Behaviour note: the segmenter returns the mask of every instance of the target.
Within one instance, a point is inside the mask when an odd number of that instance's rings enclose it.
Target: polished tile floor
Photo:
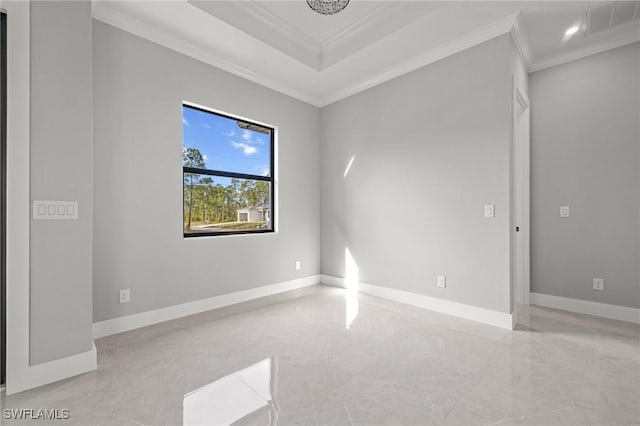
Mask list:
[[[517,331],[503,330],[364,295],[348,296],[344,290],[323,286],[316,286],[96,340],[99,367],[97,371],[2,399],[2,408],[54,408],[70,410],[70,419],[51,422],[58,425],[182,425],[203,424],[279,425],[491,425],[640,425],[640,326],[537,307],[526,308]],[[21,422],[2,420],[7,425]]]

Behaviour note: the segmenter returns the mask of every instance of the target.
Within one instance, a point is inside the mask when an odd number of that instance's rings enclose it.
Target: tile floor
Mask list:
[[[521,324],[516,331],[504,330],[364,295],[347,298],[344,290],[321,285],[197,315],[97,340],[99,370],[23,393],[2,398],[2,408],[69,408],[70,419],[51,422],[58,425],[176,425],[193,424],[210,417],[209,424],[234,421],[242,425],[481,425],[640,425],[640,326],[532,306],[522,313]],[[25,422],[2,420],[3,424],[11,425]]]

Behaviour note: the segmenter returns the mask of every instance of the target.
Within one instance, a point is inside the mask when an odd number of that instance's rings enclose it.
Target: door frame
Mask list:
[[[511,191],[512,206],[511,229],[511,244],[512,254],[511,258],[512,276],[512,297],[514,314],[517,312],[517,305],[529,305],[530,301],[530,138],[530,102],[526,92],[519,87],[514,80],[513,87],[513,103],[511,161],[512,180]],[[522,126],[526,126],[525,135],[520,135]]]
[[[6,166],[7,120],[7,48],[7,15],[5,9],[0,8],[0,75],[0,180],[0,359],[0,385],[4,385],[6,377],[6,264],[6,180],[7,182]]]
[[[29,362],[29,253],[30,231],[30,130],[29,114],[30,94],[30,1],[8,1],[3,3],[10,24],[7,28],[7,84],[10,89],[7,93],[7,185],[6,189],[7,205],[6,218],[8,225],[6,235],[6,298],[12,302],[6,304],[6,393],[10,394],[29,388],[31,383],[37,383],[34,379],[34,369]]]

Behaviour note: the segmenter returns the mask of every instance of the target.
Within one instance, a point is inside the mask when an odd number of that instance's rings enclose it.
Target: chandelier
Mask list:
[[[316,12],[325,15],[332,15],[337,13],[341,11],[349,4],[349,0],[306,0],[310,8]]]

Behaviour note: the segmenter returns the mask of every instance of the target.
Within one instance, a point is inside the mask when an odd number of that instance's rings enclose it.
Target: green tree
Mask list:
[[[208,208],[210,207],[211,192],[212,186],[214,182],[212,178],[208,177],[200,178],[200,182],[202,186],[202,194],[203,198],[202,203],[202,208],[203,212],[202,213],[203,221],[208,224],[209,220]]]
[[[195,188],[200,182],[200,175],[192,173],[184,173],[183,177],[184,181],[183,180],[185,203],[187,206],[187,220],[186,229],[191,231],[191,224],[193,211],[195,200]],[[183,148],[183,167],[205,168],[205,161],[200,151],[196,148]]]

